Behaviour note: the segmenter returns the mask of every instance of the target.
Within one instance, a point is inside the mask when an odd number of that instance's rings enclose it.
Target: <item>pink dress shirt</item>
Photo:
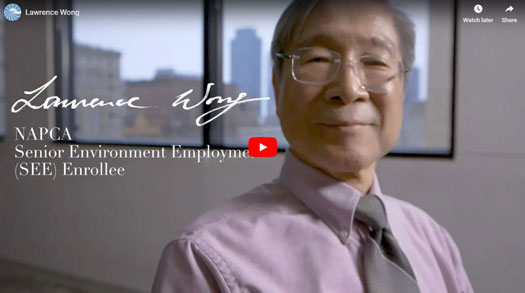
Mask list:
[[[339,181],[305,164],[287,152],[280,176],[271,183],[262,185],[204,214],[164,248],[153,285],[153,292],[233,292],[268,292],[272,293],[289,292],[364,292],[362,255],[361,251],[368,230],[358,222],[353,221],[354,212],[361,193],[350,185]],[[386,206],[387,217],[393,233],[410,262],[415,274],[421,292],[473,292],[457,247],[447,231],[426,213],[411,204],[382,193],[376,175],[370,193],[376,194]]]

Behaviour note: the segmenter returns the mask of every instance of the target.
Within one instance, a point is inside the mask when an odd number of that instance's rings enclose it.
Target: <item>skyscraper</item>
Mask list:
[[[416,67],[414,67],[408,77],[408,82],[404,100],[404,104],[403,127],[396,147],[403,151],[413,152],[414,151],[425,146],[425,100],[421,99],[421,95],[419,94],[420,88],[420,70]]]
[[[251,28],[245,28],[243,29],[237,29],[235,38],[231,41],[231,69],[232,83],[236,85],[240,90],[247,93],[247,97],[261,97],[261,74],[262,68],[261,63],[262,41],[256,34],[255,30]]]
[[[418,68],[414,66],[408,76],[408,80],[407,89],[405,95],[405,103],[410,102],[418,101],[420,98],[420,93],[419,95],[420,87],[420,72]]]
[[[116,51],[103,49],[81,44],[75,44],[74,51],[75,60],[74,71],[75,96],[85,98],[98,98],[107,101],[116,101],[124,96],[124,88],[120,76],[120,63],[121,53]],[[79,108],[75,110],[75,137],[79,139],[96,140],[113,140],[122,138],[123,125],[122,121],[125,113],[125,109],[121,107],[105,107],[96,109],[86,108]]]

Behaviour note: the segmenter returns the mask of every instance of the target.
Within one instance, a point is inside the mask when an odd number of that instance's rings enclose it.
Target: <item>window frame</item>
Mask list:
[[[211,96],[221,95],[224,87],[223,82],[223,62],[222,58],[223,46],[223,0],[203,0],[204,17],[203,47],[203,59],[202,92],[205,92],[207,84],[212,82],[216,85],[210,91]],[[73,68],[74,64],[73,21],[72,17],[62,16],[55,16],[53,25],[54,45],[54,61],[55,71],[58,77],[55,83],[55,91],[58,96],[74,96],[74,85]],[[420,151],[412,150],[402,151],[391,151],[385,156],[390,157],[428,158],[438,158],[453,159],[455,154],[456,112],[456,90],[457,46],[458,0],[453,0],[452,8],[453,12],[451,82],[451,106],[449,151],[434,151],[427,149]],[[150,146],[157,147],[169,146],[173,144],[127,140],[75,140],[75,126],[74,122],[75,114],[73,109],[68,108],[55,112],[56,124],[61,127],[67,127],[73,132],[73,139],[66,142],[81,144],[127,146]],[[180,144],[185,148],[201,149],[209,146],[215,149],[237,149],[246,150],[248,146],[234,147],[227,147],[223,142],[223,130],[224,120],[222,116],[202,126],[202,145],[188,145]],[[53,0],[54,9],[66,8],[73,9],[73,0]],[[212,110],[214,106],[203,104],[202,113]],[[285,148],[279,148],[278,152],[285,152]]]
[[[7,80],[6,75],[7,77],[6,62],[7,58],[6,57],[6,36],[5,38],[6,30],[6,20],[3,20],[3,33],[2,35],[3,39],[0,43],[2,44],[3,55],[4,79],[4,92],[0,94],[1,95],[3,95],[1,104],[2,102],[5,108],[1,109],[0,110],[2,111],[0,119],[3,119],[4,128],[0,130],[0,142],[3,142],[4,140],[7,136],[8,128],[7,121],[8,117],[7,96]]]

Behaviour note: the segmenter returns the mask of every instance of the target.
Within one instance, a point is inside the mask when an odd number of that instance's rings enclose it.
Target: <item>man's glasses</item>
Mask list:
[[[305,84],[316,85],[322,85],[330,83],[337,75],[343,62],[341,56],[338,52],[328,49],[320,47],[306,47],[297,49],[291,54],[276,53],[279,58],[291,59],[292,75],[295,81]],[[399,75],[403,71],[401,63],[394,58],[369,55],[363,55],[356,61],[351,61],[351,67],[360,84],[360,86],[368,91],[381,94],[387,94],[390,90],[389,82]]]

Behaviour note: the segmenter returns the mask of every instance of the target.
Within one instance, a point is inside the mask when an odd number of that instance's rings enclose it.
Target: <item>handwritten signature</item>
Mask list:
[[[25,95],[33,96],[29,99],[19,99],[11,106],[11,113],[17,113],[27,107],[31,109],[68,108],[75,109],[79,107],[91,108],[104,107],[121,107],[126,106],[130,108],[144,109],[149,108],[156,108],[156,106],[137,105],[141,97],[132,97],[128,99],[119,99],[115,101],[105,101],[98,98],[89,99],[74,99],[70,100],[61,98],[57,96],[51,96],[45,99],[43,103],[38,104],[34,102],[44,90],[45,90],[57,79],[56,75],[43,85],[31,91],[24,91]],[[248,95],[244,92],[241,92],[236,99],[230,97],[222,98],[221,96],[209,97],[211,89],[215,83],[208,83],[204,97],[200,100],[192,105],[189,96],[193,91],[193,88],[177,96],[175,100],[172,104],[174,108],[182,105],[183,110],[191,110],[201,106],[204,102],[207,106],[215,103],[221,106],[214,107],[209,111],[202,114],[195,121],[197,126],[202,126],[216,119],[239,104],[258,101],[269,100],[269,97],[243,99]]]

